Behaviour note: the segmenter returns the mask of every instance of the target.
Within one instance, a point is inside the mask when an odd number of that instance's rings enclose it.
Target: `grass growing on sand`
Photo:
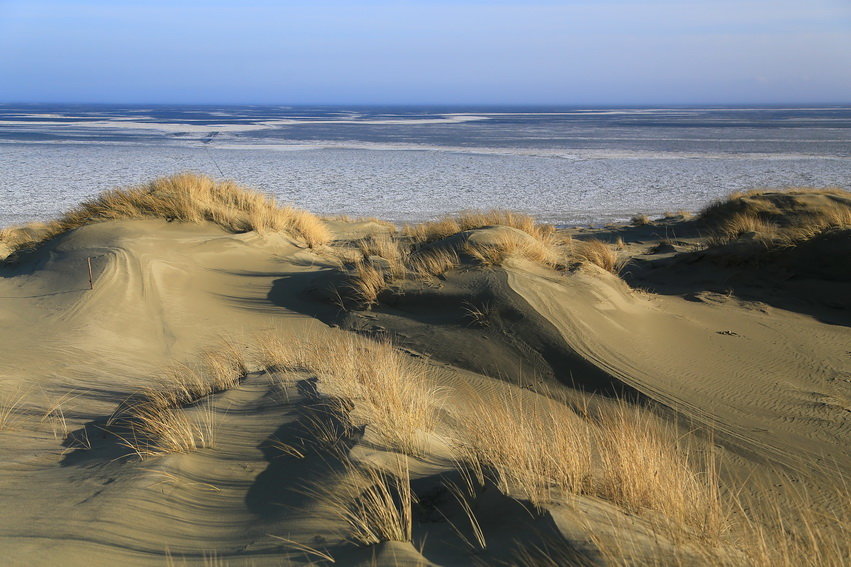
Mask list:
[[[722,486],[710,443],[685,434],[653,412],[622,400],[597,400],[593,407],[566,403],[557,398],[508,389],[502,395],[486,403],[479,399],[454,418],[459,466],[467,482],[492,480],[503,493],[528,501],[541,509],[575,494],[603,499],[625,513],[641,516],[654,539],[661,565],[841,565],[849,546],[844,537],[848,520],[839,516],[825,518],[803,494],[793,519],[767,493],[747,502]],[[344,421],[344,430],[351,431],[366,424],[389,449],[402,453],[385,468],[351,460],[338,434],[318,422],[314,434],[326,440],[343,469],[333,482],[311,485],[307,492],[318,499],[332,516],[343,522],[352,541],[364,546],[386,541],[411,541],[412,505],[415,500],[405,454],[419,454],[421,434],[436,429],[441,396],[428,382],[426,366],[397,351],[391,343],[337,332],[330,340],[266,334],[257,337],[259,362],[277,376],[291,372],[308,372],[318,379],[324,394],[341,401],[334,416]],[[608,565],[630,565],[648,553],[647,544],[601,538],[593,540]],[[556,542],[553,546],[527,549],[517,556],[518,564],[553,564],[578,559],[573,548]],[[464,498],[473,527],[479,526],[470,501]],[[485,533],[479,527],[480,548],[485,550]],[[848,499],[847,490],[836,498]]]
[[[247,367],[242,349],[236,343],[225,339],[217,348],[206,351],[201,354],[199,363],[195,365],[176,364],[166,369],[157,385],[143,389],[138,395],[125,402],[111,418],[109,424],[120,422],[127,423],[128,435],[122,436],[123,442],[141,458],[176,452],[188,452],[213,445],[215,437],[215,410],[208,396],[236,387],[247,374]]]
[[[753,235],[753,240],[761,244],[763,248],[794,246],[832,229],[846,229],[851,227],[851,192],[838,189],[818,189],[801,188],[782,191],[763,190],[732,194],[726,199],[714,202],[703,209],[697,219],[711,230],[708,242],[710,246],[721,246],[737,240],[746,235]]]
[[[651,223],[650,219],[647,215],[643,214],[637,214],[630,219],[630,223],[634,226],[645,226]]]
[[[838,511],[827,513],[814,498],[796,489],[793,481],[784,484],[790,487],[779,494],[772,485],[752,490],[747,498],[741,496],[742,489],[724,489],[709,445],[691,436],[681,436],[672,425],[648,410],[620,401],[603,404],[593,411],[581,407],[577,414],[559,401],[508,394],[494,403],[482,404],[461,419],[463,465],[481,480],[489,477],[504,493],[519,495],[539,507],[559,501],[568,493],[602,498],[624,511],[642,516],[657,539],[655,549],[621,538],[591,536],[607,565],[645,564],[649,553],[661,565],[789,566],[844,566],[851,551],[848,518]],[[520,565],[583,564],[575,549],[563,541],[548,546],[519,549],[516,559]],[[847,485],[835,488],[834,503],[851,503]],[[780,505],[781,498],[791,499],[791,504]]]
[[[434,430],[440,403],[440,392],[429,384],[426,366],[401,353],[388,341],[376,341],[349,334],[340,333],[321,342],[287,337],[267,337],[259,339],[261,359],[268,369],[275,371],[304,371],[314,374],[328,394],[354,402],[354,409],[338,417],[353,427],[365,424],[376,432],[378,438],[392,448],[408,454],[418,453],[420,449],[420,434]]]
[[[615,249],[610,245],[598,239],[590,239],[582,241],[574,241],[571,254],[575,260],[592,264],[612,273],[616,273],[620,270],[619,257]]]
[[[470,211],[454,216],[449,216],[436,221],[423,223],[416,225],[408,225],[403,228],[402,233],[415,243],[426,243],[445,238],[464,231],[492,226],[508,226],[524,232],[539,240],[544,240],[554,233],[555,229],[551,225],[539,224],[531,216],[505,210],[494,209],[485,211]]]
[[[389,273],[393,276],[400,276],[405,274],[406,270],[406,262],[409,251],[402,246],[399,240],[386,233],[370,235],[355,242],[356,246],[362,257],[365,260],[372,256],[377,256],[383,259],[387,262]]]
[[[729,513],[725,506],[713,460],[707,447],[698,445],[694,439],[690,440],[695,446],[689,448],[688,439],[680,437],[673,427],[647,410],[619,401],[596,416],[596,441],[599,453],[599,469],[590,486],[590,492],[632,512],[647,510],[659,512],[674,526],[681,526],[703,538],[716,539],[729,529]]]
[[[591,475],[591,428],[574,413],[560,402],[544,398],[531,399],[510,393],[493,403],[477,405],[471,412],[461,418],[462,438],[461,450],[471,468],[480,478],[489,471],[500,490],[505,493],[520,491],[534,504],[538,505],[553,501],[563,494],[582,493]]]
[[[316,497],[326,508],[332,516],[343,521],[348,528],[349,536],[355,543],[366,546],[386,541],[409,542],[412,536],[412,505],[416,498],[411,489],[410,474],[406,458],[397,456],[389,470],[372,465],[358,464],[343,455],[343,472],[334,480],[314,484],[304,492]]]
[[[737,546],[748,559],[748,564],[758,567],[841,567],[846,565],[851,554],[851,525],[847,514],[851,506],[851,494],[847,485],[836,487],[829,499],[845,505],[845,513],[825,513],[822,507],[817,505],[814,497],[795,487],[795,483],[790,481],[786,485],[785,495],[792,500],[792,506],[780,507],[778,496],[767,487],[757,491],[747,500],[741,499],[737,503],[741,520]]]
[[[367,306],[374,305],[377,301],[379,295],[387,286],[390,275],[384,271],[381,267],[374,264],[369,261],[359,260],[349,269],[347,282],[344,286],[348,296],[353,298],[358,305]]]
[[[731,529],[722,539],[701,539],[664,546],[660,543],[642,550],[631,544],[617,538],[594,537],[595,543],[607,565],[625,567],[648,562],[634,560],[637,554],[654,557],[655,564],[685,567],[694,565],[732,567],[844,567],[851,552],[848,519],[838,514],[826,514],[814,497],[786,488],[783,497],[793,500],[781,506],[781,496],[769,487],[760,487],[746,499],[734,494],[728,495],[731,512]],[[554,546],[544,555],[554,562],[570,555],[571,549]],[[849,502],[850,496],[846,486],[833,495],[836,502]]]
[[[9,252],[33,246],[67,231],[95,222],[125,219],[157,218],[196,223],[206,221],[214,223],[229,231],[284,232],[302,240],[311,248],[324,244],[331,240],[330,232],[319,218],[307,212],[287,206],[279,206],[272,197],[245,188],[232,181],[217,181],[207,176],[191,173],[180,174],[159,178],[142,185],[125,189],[109,190],[67,212],[59,219],[40,225],[0,229],[0,244],[5,245]]]
[[[416,277],[430,277],[439,276],[460,265],[461,261],[457,251],[453,248],[439,247],[434,247],[411,255],[409,261],[409,267],[412,274]]]
[[[209,400],[193,405],[191,414],[186,408],[159,407],[155,405],[141,404],[133,410],[129,435],[123,439],[125,445],[132,450],[142,459],[173,453],[187,453],[202,448],[214,447],[216,422],[214,405]]]
[[[508,211],[494,210],[482,212],[471,212],[417,225],[407,225],[398,236],[384,233],[357,240],[350,246],[335,246],[332,251],[348,277],[342,289],[342,297],[363,308],[376,304],[382,291],[395,282],[437,277],[465,263],[482,266],[502,266],[509,258],[518,257],[559,270],[575,264],[592,263],[612,273],[618,273],[620,267],[616,251],[609,245],[600,241],[573,242],[568,236],[558,236],[552,226],[536,223],[532,217]]]
[[[560,402],[547,398],[531,399],[515,395],[506,395],[496,403],[479,406],[462,420],[464,442],[462,446],[469,466],[475,471],[490,471],[493,480],[503,492],[519,492],[537,506],[556,501],[568,494],[586,494],[600,497],[628,511],[636,513],[652,512],[664,515],[672,526],[680,526],[701,537],[717,537],[726,530],[727,518],[710,460],[693,458],[673,430],[649,411],[633,407],[622,401],[607,405],[595,414],[582,417]],[[698,460],[708,465],[708,469],[696,469],[695,464]]]
[[[410,541],[412,533],[412,505],[416,497],[412,492],[406,454],[419,454],[421,450],[421,435],[434,430],[440,403],[439,392],[427,383],[426,366],[401,353],[389,341],[377,341],[341,333],[321,341],[273,334],[263,334],[256,337],[259,361],[269,371],[279,376],[294,372],[307,372],[317,378],[324,394],[339,402],[329,402],[324,416],[312,418],[307,424],[314,437],[342,462],[343,471],[333,479],[311,484],[304,492],[318,500],[330,514],[346,525],[349,538],[355,543],[367,546],[386,541]],[[363,425],[375,432],[375,438],[399,454],[388,469],[354,462],[340,445],[341,435]]]
[[[502,265],[509,257],[517,256],[555,268],[563,265],[563,254],[556,248],[551,233],[543,234],[530,238],[525,231],[508,231],[504,230],[492,236],[486,241],[482,242],[469,239],[462,245],[461,250],[482,265]]]
[[[16,393],[18,394],[0,397],[0,432],[10,427],[15,420],[17,411],[21,405],[25,396],[21,393]]]

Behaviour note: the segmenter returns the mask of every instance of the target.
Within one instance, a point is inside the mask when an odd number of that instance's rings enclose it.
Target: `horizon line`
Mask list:
[[[722,107],[741,106],[745,107],[814,106],[822,107],[841,106],[851,106],[851,100],[847,101],[820,102],[798,101],[770,102],[662,102],[608,103],[542,102],[376,102],[170,102],[82,101],[0,101],[0,106],[23,105],[54,105],[153,106],[257,106],[322,107],[374,107],[378,106],[391,107],[457,107],[461,106],[474,107],[598,107],[616,108],[653,107],[669,106],[674,107]]]

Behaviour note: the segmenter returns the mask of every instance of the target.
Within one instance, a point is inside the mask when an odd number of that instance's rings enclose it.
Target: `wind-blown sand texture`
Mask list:
[[[473,213],[401,230],[376,220],[323,220],[254,195],[233,184],[182,174],[86,203],[55,223],[0,231],[0,350],[0,554],[7,565],[842,565],[850,554],[848,477],[851,433],[851,195],[840,190],[739,194],[691,219],[683,215],[604,229],[556,230],[507,212]],[[87,258],[92,260],[95,289],[89,289]]]

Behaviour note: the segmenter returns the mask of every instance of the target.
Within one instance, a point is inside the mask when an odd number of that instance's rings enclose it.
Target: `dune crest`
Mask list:
[[[286,206],[279,206],[272,197],[245,188],[232,181],[217,181],[207,176],[191,173],[180,173],[172,176],[159,178],[137,187],[107,191],[67,212],[58,220],[21,227],[0,229],[0,258],[4,258],[19,249],[33,247],[60,234],[88,224],[110,220],[153,218],[194,223],[205,221],[212,222],[231,232],[284,232],[302,240],[311,247],[327,244],[331,235],[322,221],[310,213]]]

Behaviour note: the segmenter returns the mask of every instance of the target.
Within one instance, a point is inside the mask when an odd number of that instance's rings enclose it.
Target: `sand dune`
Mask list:
[[[333,242],[308,248],[299,236],[277,230],[234,232],[221,222],[177,222],[149,216],[84,223],[14,253],[0,267],[0,503],[0,550],[9,565],[311,564],[368,565],[591,565],[794,564],[807,553],[809,564],[841,564],[851,508],[846,487],[851,429],[851,333],[847,308],[794,295],[802,290],[849,284],[808,273],[767,290],[765,265],[719,266],[702,244],[705,229],[679,217],[640,227],[554,232],[511,216],[466,218],[444,241],[431,226],[392,241],[386,225],[375,221],[327,221]],[[197,385],[225,371],[232,387],[186,386],[178,403],[154,408],[189,445],[178,451],[148,432],[143,398],[176,387],[175,376],[194,376]],[[618,276],[593,264],[580,253],[582,240],[615,236],[623,238],[622,256],[634,259]],[[348,297],[365,265],[376,271],[382,283],[369,306]],[[455,258],[433,273],[416,263],[430,250],[452,248]],[[673,231],[680,235],[661,255],[650,250]],[[775,540],[772,513],[789,523]],[[716,291],[717,280],[735,283],[728,293]],[[89,289],[87,258],[92,260],[95,289]],[[487,226],[494,217],[515,228]],[[753,299],[762,288],[768,301]]]

